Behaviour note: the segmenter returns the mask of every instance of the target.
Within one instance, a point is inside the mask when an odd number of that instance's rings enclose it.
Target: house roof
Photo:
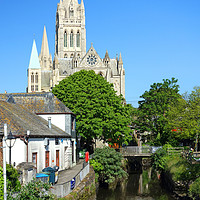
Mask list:
[[[57,113],[55,114],[64,113],[69,113],[74,115],[71,110],[64,105],[55,95],[49,92],[48,93],[42,92],[44,93],[14,93],[4,94],[0,94],[0,100],[6,101],[18,104],[23,105],[25,108],[34,113]]]
[[[48,123],[46,120],[31,112],[27,109],[22,106],[23,105],[15,104],[3,101],[0,101],[0,128],[1,132],[5,123],[8,125],[8,131],[11,130],[13,134],[14,135],[19,136],[23,136],[27,134],[27,130],[31,131],[30,132],[30,137],[62,137],[64,138],[71,137],[70,135],[52,124],[50,128],[52,129],[48,128]]]

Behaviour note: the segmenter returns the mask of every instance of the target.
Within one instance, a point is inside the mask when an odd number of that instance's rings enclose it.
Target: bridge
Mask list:
[[[149,157],[154,153],[160,148],[162,147],[157,147],[149,146],[151,147],[145,146],[128,146],[126,147],[120,148],[120,151],[124,157]]]

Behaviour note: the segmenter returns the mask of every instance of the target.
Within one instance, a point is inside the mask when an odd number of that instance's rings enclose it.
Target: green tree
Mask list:
[[[96,75],[94,71],[80,70],[82,71],[77,72],[61,81],[53,88],[52,92],[69,108],[76,114],[77,123],[76,126],[77,133],[79,134],[88,140],[90,140],[98,138],[111,143],[118,143],[120,144],[125,143],[131,139],[130,133],[131,131],[128,126],[131,120],[130,115],[129,108],[125,105],[123,105],[123,99],[121,96],[117,96],[112,84],[111,86],[104,78],[99,75]]]
[[[176,130],[172,132],[173,137],[177,139],[179,141],[186,139],[195,139],[198,137],[200,130],[200,87],[195,87],[191,94],[187,94],[182,95],[182,97],[178,99],[178,101],[170,106],[170,108],[168,112],[169,124],[172,130]]]
[[[150,90],[149,91],[145,91],[143,95],[141,97],[143,100],[139,102],[139,105],[137,113],[138,116],[136,121],[135,122],[140,132],[144,132],[146,131],[150,133],[150,137],[149,139],[152,144],[157,145],[162,145],[169,141],[171,136],[170,134],[171,132],[169,128],[167,114],[170,105],[174,102],[176,102],[180,95],[179,94],[179,85],[177,85],[177,79],[173,78],[171,80],[167,79],[163,79],[163,83],[154,83],[154,84],[150,86]]]

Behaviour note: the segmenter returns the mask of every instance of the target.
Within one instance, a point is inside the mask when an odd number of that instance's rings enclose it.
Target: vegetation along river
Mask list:
[[[135,172],[129,174],[129,176],[128,180],[121,184],[117,186],[115,190],[111,190],[102,188],[99,188],[97,196],[97,200],[173,200],[167,192],[161,185],[161,183],[156,173],[151,168],[147,169],[144,169],[138,172],[139,171]]]

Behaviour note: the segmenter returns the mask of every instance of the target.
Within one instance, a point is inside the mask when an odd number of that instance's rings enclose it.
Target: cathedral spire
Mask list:
[[[81,0],[81,9],[85,10],[83,9],[85,9],[83,0]]]
[[[122,65],[123,65],[123,63],[121,54],[120,52],[119,60],[119,64]]]
[[[41,51],[40,56],[44,57],[43,56],[49,57],[49,50],[47,37],[46,28],[44,25],[43,37]]]
[[[38,56],[38,54],[36,44],[34,39],[32,49],[31,56],[29,64],[29,69],[40,69],[40,64]]]

